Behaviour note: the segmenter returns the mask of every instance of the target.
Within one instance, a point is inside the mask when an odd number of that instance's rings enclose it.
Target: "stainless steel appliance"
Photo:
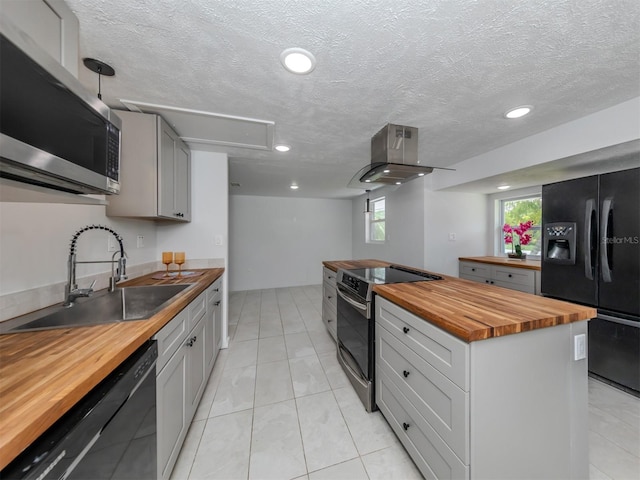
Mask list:
[[[156,397],[156,378],[155,369],[158,352],[156,342],[148,342],[131,356],[107,378],[96,387],[17,458],[0,473],[2,479],[60,479],[83,480],[116,479],[157,480]]]
[[[590,373],[640,397],[640,213],[640,168],[627,170],[546,185],[542,189],[542,215],[543,249],[541,287],[542,295],[597,307],[599,316],[589,322],[588,361]]]
[[[375,331],[375,307],[373,289],[374,284],[382,284],[440,280],[442,277],[425,272],[418,271],[395,265],[387,267],[354,269],[348,270],[339,269],[337,276],[337,318],[338,360],[364,405],[366,410],[370,412],[376,409],[374,385]]]
[[[4,16],[0,16],[0,161],[0,176],[18,181],[75,193],[115,194],[120,190],[119,174],[121,121],[105,104],[85,89],[77,79],[41,48],[27,35],[16,27]]]

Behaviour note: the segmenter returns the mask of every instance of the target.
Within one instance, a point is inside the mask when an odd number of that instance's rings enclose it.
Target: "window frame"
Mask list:
[[[498,233],[495,252],[500,255],[505,255],[509,252],[505,252],[506,246],[504,240],[504,236],[503,227],[505,223],[504,208],[505,203],[514,201],[534,199],[538,199],[542,200],[542,196],[541,192],[536,193],[532,193],[501,197],[496,200],[496,204],[498,223],[497,227]],[[534,260],[541,260],[541,253],[537,255],[531,254],[527,254],[527,258]],[[534,225],[531,229],[532,232],[538,231],[542,234],[542,224],[538,225]],[[540,252],[542,251],[542,245],[540,245]],[[540,240],[542,243],[542,236],[540,236]]]
[[[387,216],[386,201],[385,195],[374,199],[369,200],[369,209],[365,216],[365,243],[370,244],[384,244],[386,240],[386,220]],[[373,233],[376,231],[375,225],[382,224],[385,228],[385,238],[381,240],[372,238]],[[376,219],[374,218],[375,204],[380,202],[384,202],[384,217]]]

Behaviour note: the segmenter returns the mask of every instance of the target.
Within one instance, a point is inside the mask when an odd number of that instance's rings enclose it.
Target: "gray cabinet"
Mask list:
[[[184,310],[177,316],[156,335],[159,349],[159,355],[156,370],[157,445],[158,479],[168,479],[178,456],[190,423],[189,412],[189,401],[187,397],[188,389],[187,385],[188,371],[187,351],[184,347],[187,333],[186,328],[188,312]]]
[[[221,328],[222,316],[221,306],[222,290],[221,277],[195,299],[157,333],[154,338],[158,343],[159,355],[156,368],[157,380],[156,392],[157,400],[157,445],[158,479],[165,480],[169,478],[205,388],[216,359],[220,344],[220,334],[216,334],[216,330]]]
[[[115,112],[122,119],[121,168],[121,194],[110,196],[106,210],[107,216],[115,216],[186,221],[191,221],[191,155],[189,149],[170,126],[159,115],[125,111]]]
[[[494,265],[479,262],[459,261],[459,277],[465,279],[498,286],[533,294],[540,294],[540,279],[539,272],[533,270],[513,267]]]
[[[79,44],[79,23],[77,18],[63,0],[1,0],[0,5],[0,13],[28,35],[44,50],[74,75],[78,78]]]
[[[578,322],[466,343],[384,298],[376,297],[376,402],[384,416],[424,476],[436,479],[525,478],[588,478],[588,423],[586,359],[575,355],[574,340],[577,335],[586,335],[587,322]]]
[[[323,266],[323,294],[322,315],[322,319],[331,336],[337,341],[337,307],[336,284],[336,274],[337,273]]]
[[[206,292],[207,300],[207,313],[208,323],[210,327],[206,332],[207,336],[205,347],[205,351],[207,375],[211,373],[214,364],[222,344],[222,278],[220,278],[209,287]]]

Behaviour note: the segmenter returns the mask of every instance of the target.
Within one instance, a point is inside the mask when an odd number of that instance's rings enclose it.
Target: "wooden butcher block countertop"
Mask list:
[[[0,469],[3,468],[128,357],[154,335],[178,313],[224,273],[224,268],[206,269],[202,275],[179,279],[155,280],[152,273],[118,285],[131,286],[188,283],[195,284],[177,295],[174,302],[148,319],[85,327],[65,328],[0,335]]]
[[[328,261],[323,261],[323,265],[331,270],[336,271],[340,268],[345,269],[373,268],[380,267],[386,267],[391,264],[388,262],[372,259],[365,259],[363,260],[350,260]]]
[[[596,317],[596,309],[508,289],[442,275],[444,280],[421,282],[378,285],[374,286],[374,292],[461,339],[468,342],[512,334],[579,321]]]
[[[444,280],[423,282],[374,285],[374,292],[461,339],[468,342],[512,334],[579,321],[596,317],[596,309],[499,287],[439,274]],[[390,266],[390,262],[372,259],[365,260],[323,261],[324,266],[335,271],[339,268],[349,269],[383,267]],[[460,260],[494,262],[500,265],[517,266],[502,257],[461,257]],[[525,262],[518,260],[520,269],[533,267],[520,265]]]
[[[481,256],[479,257],[459,257],[459,261],[469,261],[510,267],[541,271],[541,262],[538,260],[529,260],[511,259],[507,257],[489,256]]]

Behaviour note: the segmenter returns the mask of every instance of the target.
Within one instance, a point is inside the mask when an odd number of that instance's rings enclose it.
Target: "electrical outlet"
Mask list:
[[[222,235],[215,235],[214,240],[216,246],[222,246],[223,244],[223,239]]]
[[[452,232],[448,234],[448,240],[451,241],[456,241],[456,233],[454,233]]]
[[[109,235],[108,238],[107,252],[116,252],[118,249],[118,244],[116,240],[113,236]]]
[[[144,236],[140,235],[138,235],[137,238],[137,248],[143,248],[144,246]]]
[[[586,334],[579,334],[574,336],[574,361],[580,360],[586,358]]]

